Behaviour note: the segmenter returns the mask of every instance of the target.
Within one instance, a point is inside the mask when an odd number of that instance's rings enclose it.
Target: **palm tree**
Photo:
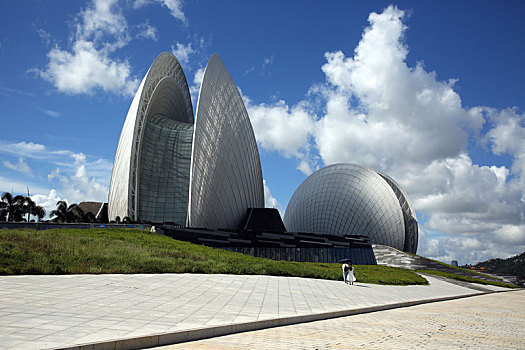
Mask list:
[[[79,216],[81,217],[82,215],[77,215],[84,213],[79,213],[80,209],[77,204],[74,203],[68,206],[66,201],[61,200],[56,203],[57,209],[50,212],[50,217],[55,217],[52,221],[63,222],[61,223],[68,222],[76,222]]]
[[[42,206],[36,205],[35,206],[31,208],[31,214],[38,217],[38,221],[41,221],[46,214],[46,211]]]
[[[7,217],[7,204],[5,203],[6,202],[0,201],[0,221],[6,221]]]
[[[8,216],[7,220],[11,222],[14,221],[22,221],[23,214],[25,213],[24,210],[25,197],[20,195],[14,196],[8,192],[4,192],[1,197],[1,201],[4,203],[3,207]]]
[[[23,210],[24,213],[27,213],[27,222],[30,222],[30,216],[32,213],[33,209],[36,205],[34,201],[32,200],[30,196],[26,196],[24,199]]]
[[[96,215],[91,212],[87,212],[83,217],[82,221],[84,222],[95,223],[97,222],[97,220],[95,216]]]

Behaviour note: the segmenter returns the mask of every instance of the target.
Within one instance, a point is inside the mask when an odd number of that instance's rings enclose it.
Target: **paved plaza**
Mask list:
[[[515,349],[525,349],[525,290],[506,293],[491,294],[395,309],[274,328],[219,337],[157,348],[161,350],[190,349],[358,349]]]
[[[146,275],[78,275],[56,276],[14,276],[0,277],[0,348],[5,349],[72,348],[78,349],[80,344],[97,344],[103,348],[139,348],[265,328],[392,308],[436,300],[482,294],[488,291],[503,291],[507,289],[498,287],[473,285],[466,283],[450,283],[441,279],[425,276],[430,281],[430,286],[384,286],[358,283],[352,286],[336,281],[286,277],[185,274],[150,274]],[[520,295],[516,292],[494,294],[495,296]],[[375,313],[358,317],[376,317]]]

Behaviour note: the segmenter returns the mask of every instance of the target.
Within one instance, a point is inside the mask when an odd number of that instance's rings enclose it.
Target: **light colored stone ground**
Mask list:
[[[268,329],[225,336],[158,348],[163,350],[188,349],[370,349],[525,349],[525,291],[491,294],[383,311]]]
[[[350,287],[342,282],[312,279],[263,276],[208,275],[197,274],[151,274],[147,275],[79,275],[57,276],[0,276],[0,348],[27,349],[50,348],[161,334],[169,334],[185,330],[208,328],[212,326],[232,324],[345,310],[354,310],[369,307],[429,299],[483,293],[463,285],[457,285],[427,276],[430,286],[387,286],[359,284]]]

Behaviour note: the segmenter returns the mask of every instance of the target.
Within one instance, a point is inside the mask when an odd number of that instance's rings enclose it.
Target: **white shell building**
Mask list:
[[[129,217],[135,221],[172,222],[191,227],[224,228],[237,228],[243,221],[248,208],[264,208],[264,196],[261,165],[253,130],[239,92],[232,78],[218,55],[212,55],[205,69],[198,100],[196,116],[194,124],[192,103],[184,73],[178,61],[171,53],[165,52],[158,56],[146,74],[133,100],[122,129],[115,157],[109,192],[108,213],[110,219]]]
[[[351,164],[334,164],[321,169],[312,174],[299,186],[288,203],[283,220],[287,231],[327,233],[337,235],[362,235],[369,236],[372,243],[387,245],[408,252],[415,253],[417,248],[418,231],[416,216],[405,192],[388,176],[371,169]]]

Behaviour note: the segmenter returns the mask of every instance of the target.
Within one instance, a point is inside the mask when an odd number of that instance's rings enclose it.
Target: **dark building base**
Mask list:
[[[254,247],[250,248],[244,247],[239,248],[229,247],[221,247],[224,249],[248,255],[275,260],[306,262],[338,263],[341,259],[350,259],[353,264],[362,265],[376,265],[376,260],[372,248],[368,248],[364,247],[360,248],[274,248]]]
[[[335,263],[343,259],[351,259],[354,264],[376,265],[376,260],[368,236],[349,235],[343,236],[297,232],[263,232],[243,229],[235,230],[215,230],[180,227],[169,225],[156,226],[156,231],[175,239],[202,245],[229,250],[257,257],[261,257],[276,260],[307,262],[318,262]]]

